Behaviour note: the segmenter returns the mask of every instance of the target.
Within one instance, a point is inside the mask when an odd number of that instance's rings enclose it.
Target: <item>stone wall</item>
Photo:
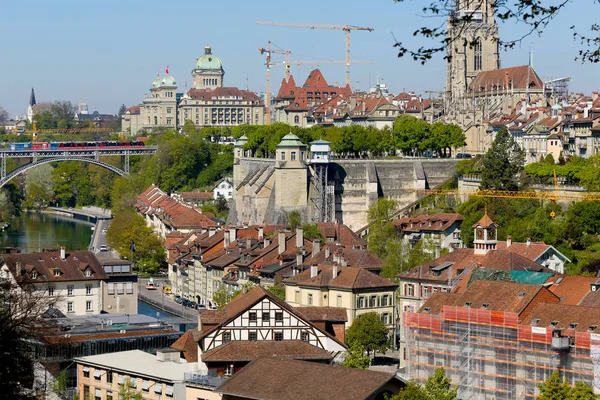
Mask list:
[[[333,202],[334,218],[354,230],[358,230],[367,224],[367,212],[370,205],[380,197],[388,197],[397,201],[400,207],[406,206],[418,199],[413,189],[432,188],[441,184],[453,176],[458,160],[452,159],[396,159],[394,160],[337,160],[329,165],[328,180],[334,188]],[[275,174],[275,161],[266,159],[240,158],[234,166],[234,174],[235,204],[230,213],[229,222],[257,224],[264,223],[285,223],[289,212],[293,209],[300,211],[307,223],[314,212],[311,198],[315,192],[311,184],[310,172],[307,167],[307,184],[303,185],[287,180],[278,183],[276,177],[284,174]],[[299,206],[278,210],[273,199],[285,197],[288,193],[293,196],[294,203]],[[305,200],[299,200],[303,195]]]

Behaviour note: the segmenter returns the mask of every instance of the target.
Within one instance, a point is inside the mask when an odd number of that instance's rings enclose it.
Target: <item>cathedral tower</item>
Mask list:
[[[27,113],[27,118],[30,123],[33,122],[34,112],[34,107],[36,104],[35,94],[32,86],[30,97]]]
[[[493,0],[456,0],[456,12],[449,16],[447,24],[447,36],[448,42],[446,50],[447,56],[446,98],[445,99],[446,111],[451,117],[456,118],[466,106],[466,99],[469,86],[479,72],[499,69],[500,65],[498,46],[498,27],[495,21],[494,14]]]

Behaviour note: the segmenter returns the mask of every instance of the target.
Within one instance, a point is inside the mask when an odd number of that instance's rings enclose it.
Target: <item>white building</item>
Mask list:
[[[80,251],[66,252],[63,247],[60,252],[51,252],[24,254],[13,254],[5,256],[1,274],[6,278],[11,278],[21,285],[25,283],[34,285],[36,290],[44,292],[49,298],[54,297],[60,298],[55,308],[66,316],[99,314],[103,308],[102,299],[102,284],[108,277],[91,251]]]
[[[214,186],[212,190],[214,194],[215,201],[220,196],[228,200],[233,199],[233,183],[231,178],[228,177],[221,180]]]

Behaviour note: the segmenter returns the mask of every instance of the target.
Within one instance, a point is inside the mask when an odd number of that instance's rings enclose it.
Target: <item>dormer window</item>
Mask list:
[[[464,306],[466,307],[470,307],[472,304],[472,302],[468,301],[469,302],[465,302]]]
[[[551,326],[555,326],[553,327],[557,326],[558,322],[557,320],[554,320],[550,322]]]
[[[35,280],[36,278],[37,280],[38,274],[36,270],[35,270],[33,270],[31,274],[31,279]]]
[[[490,304],[491,303],[483,303],[482,306],[483,309],[485,309],[489,308]]]
[[[576,329],[576,328],[578,325],[578,323],[574,322],[576,323],[570,323],[569,328],[572,329]]]
[[[430,312],[431,308],[429,307],[425,307],[424,310],[424,312]]]
[[[540,321],[540,319],[538,318],[534,318],[533,320],[532,318],[531,324],[533,325],[537,325]]]
[[[588,329],[590,333],[591,332],[592,332],[596,330],[598,326],[599,325],[591,325],[591,327],[590,325]]]
[[[526,293],[527,292],[519,292],[518,295],[518,297],[524,297]]]
[[[60,276],[61,275],[61,271],[58,269],[54,269],[53,271],[53,275],[56,277]]]
[[[85,276],[87,277],[91,277],[92,275],[92,270],[89,268],[87,268],[84,273]]]

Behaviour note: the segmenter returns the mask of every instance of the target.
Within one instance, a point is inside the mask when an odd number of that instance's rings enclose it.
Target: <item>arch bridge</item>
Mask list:
[[[121,176],[129,175],[129,160],[131,155],[151,155],[155,154],[157,150],[157,146],[146,146],[142,147],[97,148],[67,149],[58,150],[42,149],[11,150],[3,149],[0,150],[0,189],[14,177],[38,165],[60,161],[80,161],[89,163],[103,167]],[[28,158],[32,160],[29,163],[22,165],[7,173],[6,168],[6,160],[9,158]],[[123,157],[123,168],[120,168],[106,162],[100,161],[100,157],[117,155]]]

